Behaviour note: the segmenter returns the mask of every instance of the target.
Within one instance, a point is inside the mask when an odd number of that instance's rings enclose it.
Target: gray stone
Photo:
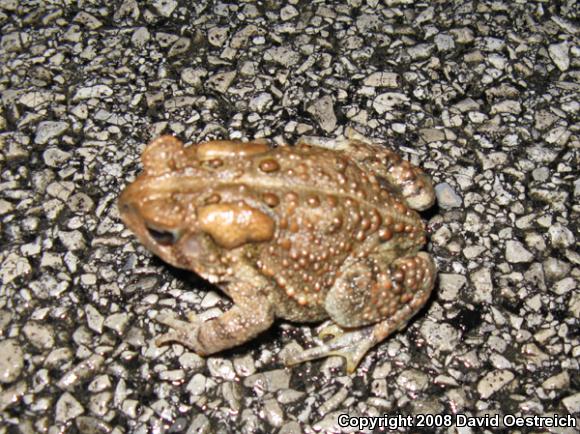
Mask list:
[[[377,96],[373,102],[373,108],[381,115],[392,110],[397,107],[405,104],[410,100],[407,96],[401,93],[393,92],[387,92]]]
[[[336,126],[337,120],[334,110],[333,104],[334,102],[331,96],[325,95],[317,100],[309,106],[308,105],[307,111],[312,114],[319,124],[322,129],[326,132],[330,132],[334,130]]]
[[[557,280],[562,278],[568,274],[571,268],[570,264],[553,257],[548,257],[542,264],[543,268],[546,278],[551,281]]]
[[[225,93],[228,89],[236,76],[236,71],[227,71],[214,74],[206,81],[206,85],[212,88],[221,93]]]
[[[269,399],[264,402],[263,409],[266,418],[271,425],[276,427],[280,427],[284,421],[284,413],[282,409],[278,403],[275,399]]]
[[[563,72],[568,70],[570,65],[569,50],[569,46],[567,42],[563,42],[559,44],[551,44],[548,48],[548,52],[554,63],[559,69]]]
[[[429,377],[424,373],[416,369],[407,369],[400,373],[397,377],[397,384],[409,391],[409,392],[416,393],[423,391],[429,386]]]
[[[22,32],[11,32],[13,33],[8,33],[3,36],[0,41],[0,48],[6,52],[18,52],[22,50],[26,46],[27,46],[30,40],[30,36],[26,33]]]
[[[199,87],[201,84],[203,79],[208,75],[208,71],[204,68],[185,68],[181,73],[181,79],[186,83],[195,87]]]
[[[6,285],[11,282],[18,277],[28,275],[32,270],[29,261],[25,258],[18,255],[14,253],[11,253],[6,256],[0,268],[0,278],[3,284]]]
[[[573,277],[567,277],[560,280],[550,287],[552,291],[559,295],[563,295],[571,291],[578,289],[577,283]]]
[[[0,9],[2,9],[8,11],[16,11],[18,6],[19,2],[18,0],[1,0],[0,3]]]
[[[27,382],[23,380],[18,382],[14,385],[12,387],[8,387],[0,391],[0,412],[19,402],[27,391],[28,389]]]
[[[487,399],[495,393],[501,390],[502,388],[513,380],[515,376],[511,371],[507,370],[497,370],[491,372],[487,374],[479,381],[477,385],[477,389],[482,399]]]
[[[87,323],[88,327],[98,333],[102,333],[103,328],[104,318],[98,310],[93,306],[89,304],[85,308],[85,314],[87,319]]]
[[[430,57],[434,49],[434,44],[423,43],[422,44],[418,44],[408,49],[408,52],[411,58],[416,61],[426,59]]]
[[[421,137],[426,143],[430,143],[438,141],[443,141],[446,139],[445,130],[438,128],[427,128],[425,129],[420,129],[419,133]]]
[[[290,372],[284,369],[275,370],[258,373],[248,377],[243,382],[244,386],[250,388],[258,388],[264,391],[274,392],[281,389],[287,389],[289,386],[290,376]]]
[[[174,57],[179,56],[187,52],[191,46],[191,42],[190,38],[186,37],[180,37],[172,44],[170,49],[168,53],[168,57]]]
[[[144,47],[146,43],[148,43],[151,38],[151,35],[149,31],[146,27],[138,27],[134,32],[131,38],[131,41],[134,46],[140,48]]]
[[[59,168],[63,167],[63,164],[70,160],[71,154],[67,152],[55,147],[51,147],[44,151],[43,156],[44,161],[47,166],[55,168]]]
[[[287,21],[292,19],[298,16],[299,14],[297,9],[292,5],[285,5],[280,11],[280,16],[283,21]]]
[[[37,128],[35,137],[34,141],[38,144],[46,144],[52,139],[59,137],[67,131],[70,125],[66,122],[58,121],[44,121],[39,124]]]
[[[60,423],[64,423],[77,417],[84,413],[84,409],[82,405],[78,402],[74,396],[68,392],[64,392],[61,396],[56,403],[55,410],[55,420]]]
[[[222,47],[226,41],[228,36],[229,28],[227,27],[219,27],[215,26],[208,30],[208,42],[212,45],[216,47]]]
[[[495,104],[492,106],[490,112],[491,114],[506,113],[517,115],[521,113],[521,105],[518,101],[514,100],[506,100]]]
[[[459,331],[449,324],[440,322],[435,322],[430,320],[426,320],[422,322],[420,329],[421,333],[424,337],[429,346],[440,352],[450,352],[454,350],[459,343],[460,335]]]
[[[467,282],[467,280],[465,276],[458,274],[443,273],[439,273],[438,277],[439,281],[439,297],[446,301],[454,301],[457,297],[461,288],[463,288]]]
[[[81,11],[73,18],[73,22],[79,23],[91,30],[95,30],[103,26],[103,23],[97,18],[93,15],[85,11]]]
[[[580,393],[577,393],[573,395],[570,395],[562,399],[562,403],[569,413],[579,413],[580,411]]]
[[[438,50],[442,52],[451,51],[455,49],[455,42],[452,36],[447,34],[443,34],[439,33],[441,34],[436,35],[434,39],[435,44]]]
[[[523,263],[533,261],[534,255],[526,249],[520,241],[508,240],[506,243],[505,256],[507,261],[511,263]]]
[[[70,370],[64,374],[57,384],[59,388],[70,391],[87,379],[93,378],[101,369],[104,364],[104,359],[101,355],[94,354],[76,365]]]
[[[175,0],[153,0],[152,4],[158,12],[161,15],[165,17],[170,17],[178,5],[178,2]]]
[[[114,331],[119,335],[122,336],[128,325],[130,318],[128,314],[124,312],[120,312],[118,313],[112,314],[107,317],[104,322],[104,326]]]
[[[560,248],[567,248],[575,244],[575,237],[573,233],[566,227],[559,223],[557,223],[548,228],[548,233],[553,247]]]
[[[264,55],[264,59],[271,62],[277,63],[287,68],[294,66],[300,61],[300,54],[291,48],[287,46],[279,46],[277,47],[273,47],[267,50]]]
[[[233,363],[229,360],[217,357],[212,357],[207,360],[208,369],[212,377],[216,377],[231,381],[231,380],[235,379],[236,375],[235,371],[233,367]]]
[[[482,46],[481,46],[484,51],[494,52],[497,51],[502,51],[505,47],[506,44],[504,40],[499,38],[491,37],[485,37],[482,41]]]
[[[437,201],[440,206],[445,209],[450,209],[454,208],[461,207],[462,203],[462,199],[448,183],[445,182],[435,185],[435,192],[437,197]]]
[[[567,371],[564,371],[552,376],[545,380],[542,384],[542,388],[549,390],[554,390],[567,389],[570,385],[570,377]]]
[[[270,93],[262,92],[250,100],[249,105],[250,110],[260,113],[262,113],[266,111],[273,105],[273,99]]]
[[[376,87],[382,87],[395,88],[399,87],[400,76],[396,73],[390,72],[374,72],[364,79],[363,84],[367,86]]]
[[[106,85],[95,85],[93,86],[83,87],[78,89],[73,97],[73,101],[77,101],[87,99],[102,99],[113,95],[113,89]]]
[[[473,295],[474,300],[478,302],[491,302],[492,298],[493,284],[489,268],[482,267],[470,273],[470,279],[475,288]]]
[[[211,434],[212,430],[211,424],[209,420],[205,415],[200,413],[192,419],[192,421],[186,433],[187,434]]]
[[[46,350],[51,349],[54,345],[54,330],[50,325],[41,323],[34,321],[29,321],[23,328],[23,332],[26,337],[31,344],[35,347],[40,350]]]
[[[7,339],[0,341],[0,383],[10,383],[16,380],[20,375],[24,366],[24,356],[21,347],[15,339]]]

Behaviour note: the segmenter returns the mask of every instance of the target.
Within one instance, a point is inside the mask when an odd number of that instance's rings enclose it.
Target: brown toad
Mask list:
[[[118,204],[122,219],[146,247],[173,266],[193,271],[221,288],[235,303],[225,314],[206,322],[178,320],[169,315],[159,314],[156,319],[172,329],[157,340],[159,344],[176,341],[205,356],[244,343],[270,327],[276,317],[306,323],[330,318],[332,322],[320,335],[335,336],[323,345],[289,357],[286,362],[291,364],[332,355],[342,355],[347,361],[347,369],[352,372],[369,349],[406,324],[427,300],[434,284],[437,269],[431,255],[419,251],[426,241],[423,221],[413,209],[422,210],[434,204],[434,193],[430,179],[422,171],[381,146],[354,140],[333,141],[331,149],[325,144],[270,147],[262,142],[213,141],[188,147],[172,136],[162,136],[150,143],[141,156],[145,171],[123,191]]]

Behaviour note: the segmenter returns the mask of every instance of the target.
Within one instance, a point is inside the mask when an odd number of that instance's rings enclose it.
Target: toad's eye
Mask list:
[[[150,227],[146,227],[149,234],[153,239],[157,243],[162,246],[169,246],[175,244],[178,238],[176,234],[170,231],[154,229]]]

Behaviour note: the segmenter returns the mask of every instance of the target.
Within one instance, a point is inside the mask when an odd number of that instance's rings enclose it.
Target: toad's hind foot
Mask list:
[[[346,369],[348,373],[353,373],[362,359],[369,350],[378,343],[373,332],[374,326],[367,327],[355,330],[344,330],[334,324],[332,324],[320,331],[320,336],[334,335],[335,337],[324,343],[320,346],[305,350],[299,353],[290,355],[285,360],[286,365],[295,365],[307,361],[333,356],[342,356],[346,361]]]

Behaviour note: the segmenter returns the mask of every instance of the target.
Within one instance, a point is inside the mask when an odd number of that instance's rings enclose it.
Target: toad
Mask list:
[[[122,192],[118,203],[122,220],[148,249],[173,266],[193,271],[222,289],[233,301],[233,307],[219,317],[203,322],[192,316],[186,322],[162,311],[155,319],[170,329],[156,341],[158,345],[176,341],[202,355],[209,355],[244,343],[270,327],[276,318],[299,322],[330,321],[319,335],[325,339],[324,344],[286,357],[288,365],[333,355],[345,357],[347,370],[352,373],[368,350],[405,325],[427,300],[434,285],[436,267],[431,255],[420,250],[426,242],[425,227],[416,210],[423,210],[435,203],[431,179],[421,170],[383,146],[351,139],[273,147],[262,141],[244,142],[218,140],[187,147],[175,137],[166,135],[153,140],[142,153],[143,173]]]

